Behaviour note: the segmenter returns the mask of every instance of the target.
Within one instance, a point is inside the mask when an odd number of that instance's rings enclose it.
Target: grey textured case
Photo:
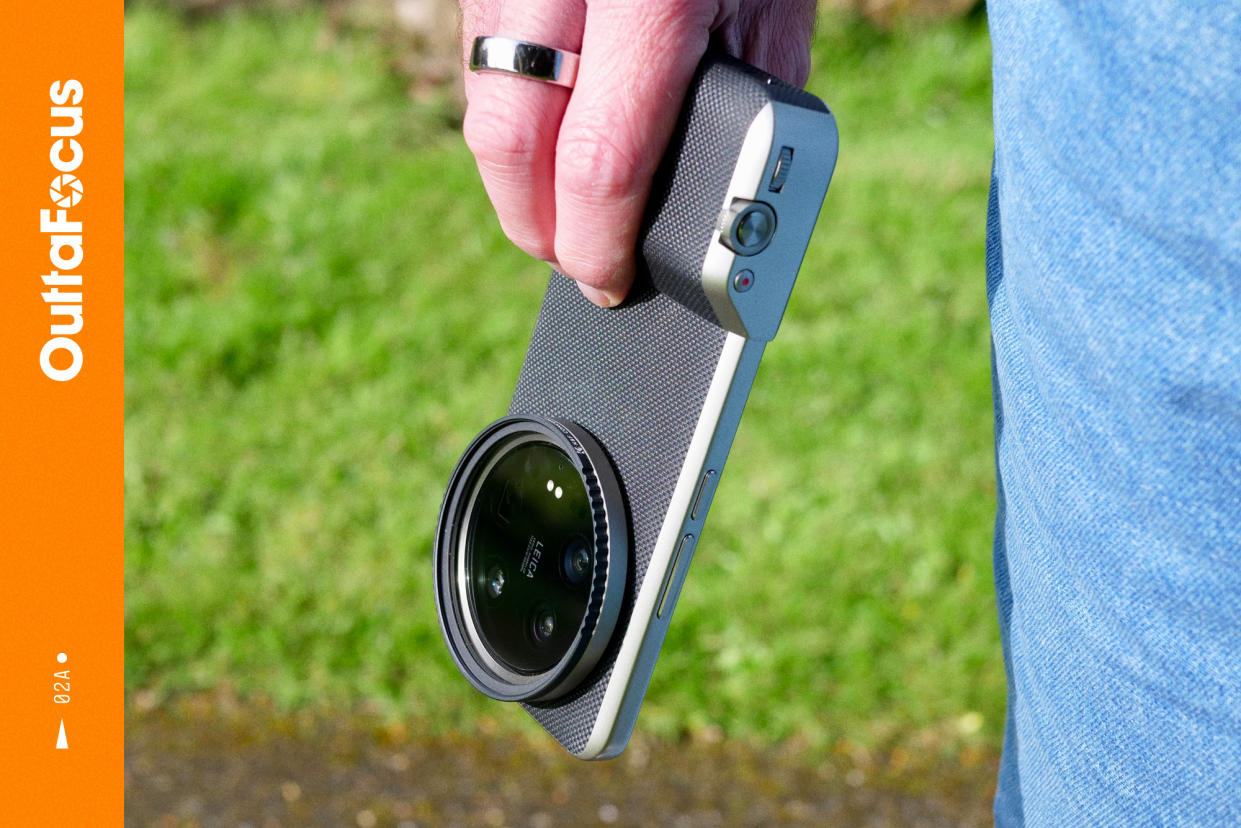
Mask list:
[[[595,672],[578,691],[549,703],[522,705],[573,754],[582,752],[595,720],[638,587],[645,576],[656,539],[726,337],[726,332],[645,284],[621,308],[606,310],[590,304],[570,280],[553,272],[509,413],[556,417],[576,422],[590,432],[609,455],[628,505],[632,555],[630,584],[613,639]]]
[[[652,193],[640,242],[639,278],[628,299],[621,307],[605,311],[587,302],[569,279],[553,272],[531,340],[509,413],[569,419],[589,431],[609,455],[627,500],[633,558],[626,598],[612,641],[593,674],[575,692],[550,702],[522,705],[566,749],[580,755],[592,731],[633,607],[634,597],[646,576],[654,546],[726,339],[700,284],[701,265],[747,129],[767,101],[781,100],[826,112],[818,99],[730,58],[715,55],[704,60]]]

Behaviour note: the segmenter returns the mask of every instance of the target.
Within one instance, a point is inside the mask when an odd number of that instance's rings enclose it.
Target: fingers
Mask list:
[[[563,87],[495,73],[465,72],[465,85],[468,104],[463,126],[464,137],[477,162],[481,177],[505,234],[526,253],[555,265],[554,241],[557,216],[554,181],[557,134],[571,91]],[[582,0],[552,3],[473,3],[463,6],[464,48],[467,54],[476,35],[505,35],[572,52],[580,51],[586,9]]]
[[[809,69],[809,45],[816,0],[673,0],[645,3],[626,0],[550,0],[501,4],[496,0],[475,0],[463,4],[464,47],[467,51],[477,35],[506,35],[582,54],[575,90],[513,76],[466,73],[467,110],[463,130],[505,234],[519,247],[577,280],[588,300],[606,307],[622,302],[634,278],[637,235],[656,169],[669,140],[688,84],[715,28],[729,51],[789,81],[803,84]]]
[[[642,215],[656,168],[669,140],[688,84],[708,43],[709,29],[719,10],[716,2],[643,4],[619,0],[592,0],[586,17],[577,85],[561,122],[555,160],[556,215],[554,253],[563,270],[577,280],[587,298],[603,307],[620,303],[631,285],[635,267],[634,255]]]
[[[742,4],[736,14],[723,23],[720,29],[721,38],[730,53],[794,85],[804,86],[810,74],[810,43],[813,35],[817,6],[815,0],[761,0]]]

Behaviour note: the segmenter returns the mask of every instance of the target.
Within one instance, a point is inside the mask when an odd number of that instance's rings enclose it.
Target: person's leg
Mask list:
[[[1008,723],[995,809],[997,824],[1241,824],[1241,180],[1241,12],[1231,4],[1015,2],[989,3],[994,54],[996,153],[987,260],[995,375],[998,509],[995,554],[997,594],[1009,684]]]

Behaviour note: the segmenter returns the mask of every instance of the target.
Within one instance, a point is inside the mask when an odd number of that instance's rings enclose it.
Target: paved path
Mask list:
[[[704,826],[790,824],[860,826],[968,826],[989,824],[994,758],[979,758],[970,768],[923,769],[919,774],[867,771],[844,755],[811,763],[793,747],[761,751],[722,740],[670,743],[637,737],[620,760],[589,764],[570,758],[549,740],[499,736],[417,738],[365,718],[342,720],[308,716],[283,717],[233,706],[199,702],[129,714],[127,721],[125,775],[128,826],[401,826],[524,826],[641,825]]]

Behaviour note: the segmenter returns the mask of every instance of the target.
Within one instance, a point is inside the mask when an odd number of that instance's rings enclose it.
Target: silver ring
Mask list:
[[[474,39],[469,65],[471,71],[506,73],[572,88],[576,79],[580,55],[529,42],[501,36],[481,36]]]

